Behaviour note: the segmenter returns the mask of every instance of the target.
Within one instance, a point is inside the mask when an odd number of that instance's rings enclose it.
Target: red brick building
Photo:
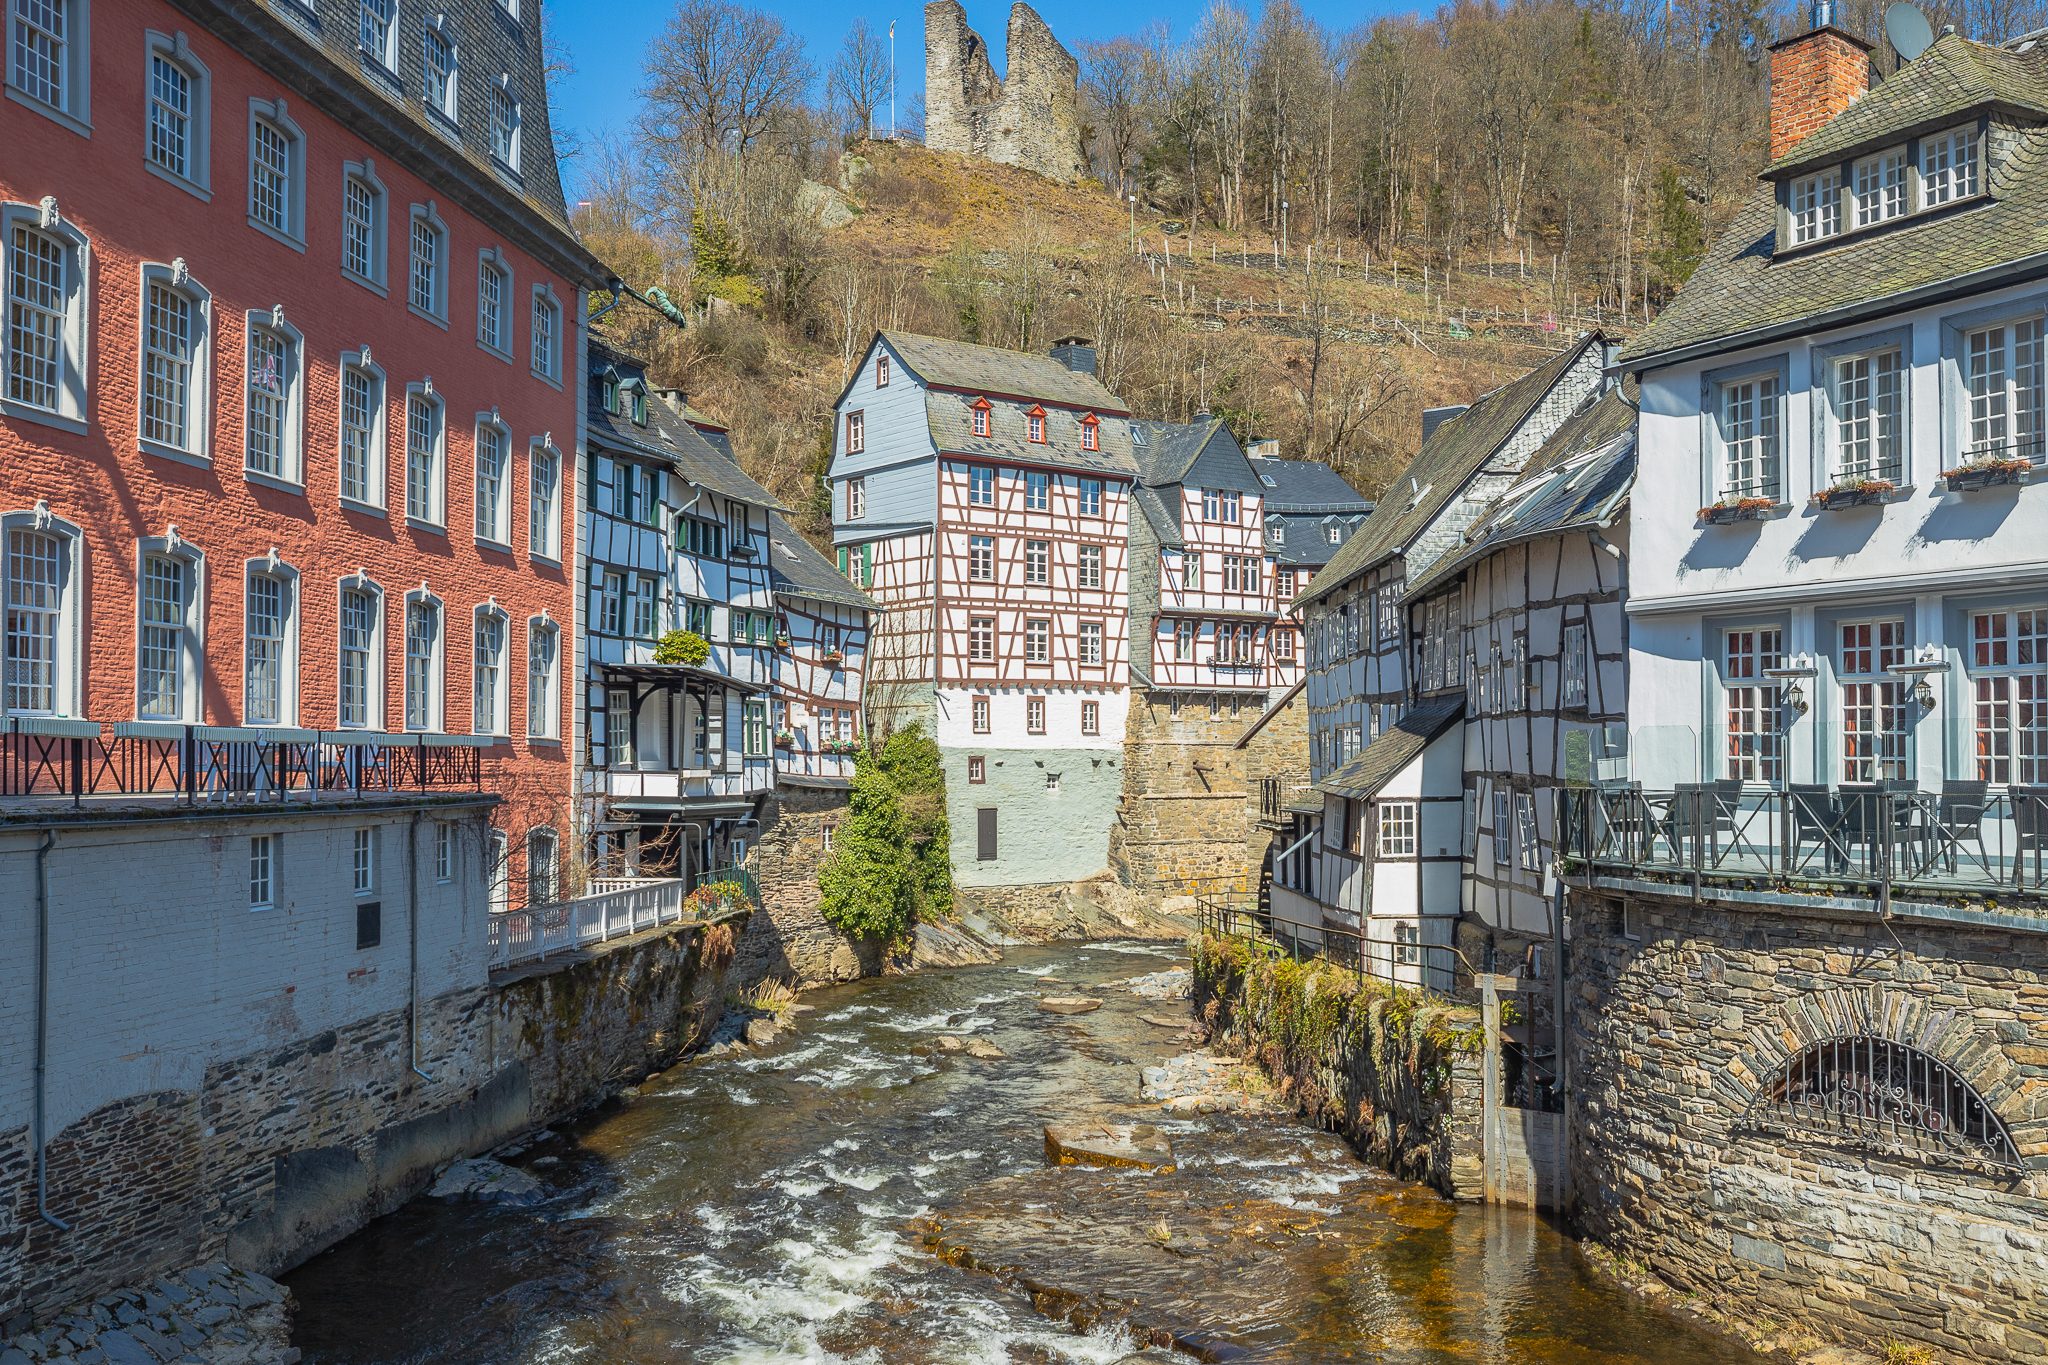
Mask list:
[[[267,6],[147,0],[9,0],[0,122],[0,351],[0,582],[6,601],[3,705],[8,717],[79,718],[111,724],[412,732],[482,749],[484,786],[505,796],[497,821],[510,857],[509,902],[549,875],[570,808],[564,671],[576,618],[570,581],[585,291],[605,274],[570,234],[550,140],[535,0],[473,0],[427,10],[398,0],[276,0]]]

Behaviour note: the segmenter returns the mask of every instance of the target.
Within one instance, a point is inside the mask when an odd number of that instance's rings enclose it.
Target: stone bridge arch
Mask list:
[[[2048,1095],[2037,1095],[2022,1067],[2012,1061],[1985,1023],[1956,1008],[1936,1006],[1919,997],[1876,984],[1867,987],[1820,990],[1780,1004],[1745,1026],[1746,1043],[1714,1076],[1713,1092],[1722,1109],[1729,1140],[1756,1127],[1751,1121],[1794,1065],[1822,1045],[1870,1040],[1908,1050],[1935,1064],[1927,1073],[1937,1077],[1942,1070],[1967,1089],[2011,1142],[2013,1167],[2022,1166],[2048,1142]]]

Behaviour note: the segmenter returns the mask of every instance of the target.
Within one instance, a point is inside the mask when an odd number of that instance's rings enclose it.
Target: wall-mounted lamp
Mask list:
[[[1886,671],[1896,676],[1913,679],[1912,697],[1921,707],[1924,714],[1933,711],[1938,703],[1938,695],[1933,683],[1933,676],[1948,673],[1950,665],[1939,646],[1929,646],[1916,654],[1913,662],[1891,665]]]
[[[1800,715],[1806,715],[1811,707],[1804,689],[1804,680],[1815,676],[1818,670],[1810,656],[1800,655],[1791,660],[1789,666],[1761,671],[1765,678],[1779,680],[1782,684],[1781,701],[1784,706]]]

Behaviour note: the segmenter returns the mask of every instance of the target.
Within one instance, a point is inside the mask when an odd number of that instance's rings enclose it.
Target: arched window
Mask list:
[[[1758,1093],[1744,1116],[1744,1126],[1786,1131],[1793,1135],[1896,1154],[1979,1163],[2004,1168],[2019,1168],[2021,1160],[2007,1126],[1969,1083],[1945,1063],[1918,1048],[1869,1035],[1854,1035],[1815,1042],[1793,1056]]]
[[[474,616],[472,734],[493,736],[509,733],[505,656],[509,626],[507,615],[493,605],[477,607]]]
[[[195,547],[173,534],[138,541],[136,662],[137,666],[136,716],[139,720],[193,723],[201,718],[200,680],[204,651],[202,598],[204,587],[204,555]]]
[[[442,636],[442,603],[429,593],[418,589],[406,596],[404,615],[404,726],[409,731],[440,731],[443,727],[442,673],[444,652]]]
[[[360,572],[339,582],[337,657],[337,724],[344,729],[376,729],[382,725],[384,661],[383,632],[383,589]]]
[[[83,715],[80,662],[84,542],[79,527],[57,519],[42,508],[0,515],[0,574],[5,576],[4,710],[7,715],[78,717]]]

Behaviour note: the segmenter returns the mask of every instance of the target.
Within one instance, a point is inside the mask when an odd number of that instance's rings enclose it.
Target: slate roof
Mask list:
[[[1573,530],[1606,526],[1622,513],[1636,475],[1635,409],[1613,391],[1591,407],[1591,412],[1625,410],[1628,420],[1618,433],[1610,433],[1587,454],[1585,447],[1548,463],[1538,474],[1503,494],[1467,532],[1465,547],[1446,556],[1405,592],[1403,601],[1419,600],[1455,577],[1469,565],[1511,546]],[[1612,415],[1602,425],[1613,425]]]
[[[1481,468],[1507,443],[1564,374],[1591,348],[1603,345],[1603,335],[1595,329],[1539,366],[1479,398],[1461,414],[1440,424],[1379,501],[1361,531],[1351,536],[1297,600],[1297,607],[1313,601],[1351,578],[1389,558],[1429,525]],[[1412,497],[1415,489],[1424,490],[1418,500]]]
[[[1316,786],[1317,791],[1354,800],[1369,800],[1461,717],[1464,704],[1462,693],[1432,698],[1411,709],[1400,721],[1371,741],[1361,753]]]
[[[763,487],[746,475],[732,458],[713,447],[699,431],[661,399],[650,394],[646,402],[647,424],[643,427],[633,423],[626,403],[616,415],[603,407],[601,379],[606,368],[615,368],[623,380],[644,379],[644,362],[595,339],[589,344],[589,380],[586,397],[589,440],[595,444],[667,463],[687,482],[750,504],[783,511],[789,510]]]
[[[972,425],[973,395],[928,389],[925,398],[928,424],[933,445],[942,452],[963,456],[1070,469],[1124,479],[1136,479],[1138,472],[1129,437],[1129,424],[1119,416],[1098,422],[1099,451],[1082,449],[1080,413],[1064,407],[1047,407],[1045,443],[1030,442],[1022,423],[1012,419],[993,423],[989,437],[974,436]]]
[[[1693,349],[1730,349],[1799,334],[1817,315],[1837,314],[1844,323],[1863,313],[1893,313],[1912,302],[1899,297],[2048,251],[2048,129],[2025,128],[1985,177],[1989,199],[1974,199],[1777,259],[1775,186],[1766,183],[1751,196],[1671,305],[1621,350],[1623,363]],[[1965,108],[2014,106],[2030,111],[2048,108],[2048,44],[2025,54],[2009,53],[1945,33],[1921,56],[1801,144],[1766,174],[1780,174],[1819,155],[1838,161],[1852,148],[1891,144],[1932,125],[1953,124]]]
[[[959,389],[972,394],[1008,395],[1064,404],[1106,416],[1128,416],[1127,406],[1092,375],[1074,372],[1048,354],[1016,351],[901,332],[880,333],[900,360],[928,385]]]
[[[1136,421],[1129,423],[1143,438],[1142,445],[1134,432],[1132,453],[1142,482],[1155,489],[1181,483],[1192,465],[1215,434],[1226,425],[1218,418],[1188,424]]]
[[[1133,503],[1150,525],[1159,545],[1170,548],[1182,548],[1185,543],[1175,512],[1158,490],[1140,485],[1132,489]]]
[[[1246,457],[1264,487],[1263,504],[1265,512],[1317,512],[1344,511],[1362,514],[1371,512],[1374,505],[1326,464],[1308,461]]]
[[[1313,515],[1302,513],[1274,513],[1269,510],[1265,516],[1266,536],[1264,548],[1281,567],[1327,565],[1366,523],[1367,513]],[[1328,538],[1331,526],[1340,527],[1340,541],[1334,545]],[[1274,528],[1282,529],[1284,539],[1276,544],[1271,537]]]
[[[2034,116],[2048,116],[2048,91],[2044,83],[2043,54],[2038,51],[2019,53],[1950,35],[1943,35],[1922,54],[1765,168],[1761,175],[1774,181],[1795,174],[1802,168],[1835,164],[1858,154],[1894,144],[1910,136],[1958,123],[1964,114],[1992,107]]]
[[[786,595],[856,607],[872,612],[881,610],[877,604],[857,588],[779,514],[770,514],[770,549],[767,559],[773,590],[779,595]]]

